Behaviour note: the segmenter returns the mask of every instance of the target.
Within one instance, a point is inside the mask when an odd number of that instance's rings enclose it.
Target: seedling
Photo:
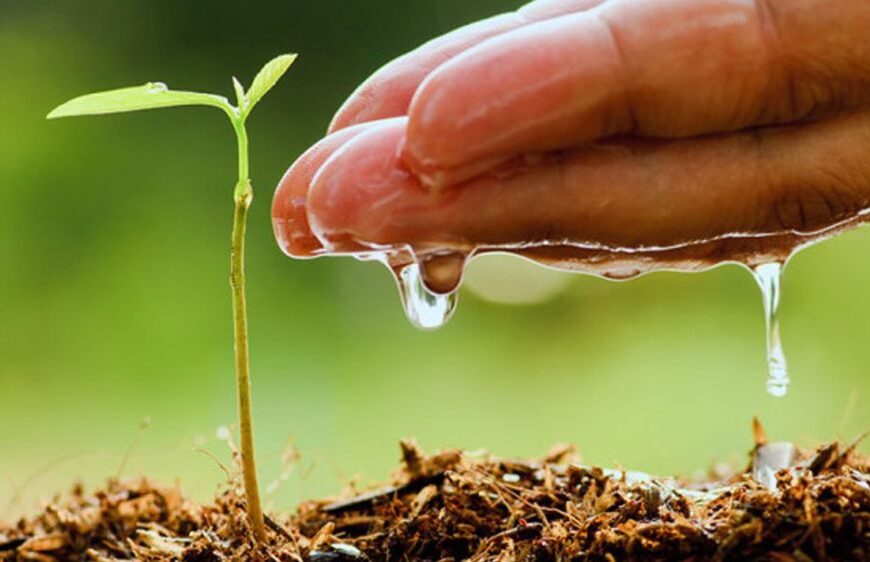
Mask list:
[[[296,55],[286,54],[277,57],[265,65],[255,78],[247,91],[234,76],[232,80],[238,106],[233,106],[226,97],[212,94],[171,90],[163,83],[149,83],[141,86],[96,93],[76,98],[61,105],[48,114],[49,119],[75,116],[100,115],[181,106],[209,106],[222,110],[228,117],[236,135],[238,150],[238,180],[233,191],[234,207],[231,242],[231,261],[230,280],[233,304],[235,364],[238,400],[238,410],[243,477],[249,522],[256,540],[265,540],[265,523],[260,500],[254,454],[250,384],[250,366],[245,286],[245,240],[247,216],[253,197],[253,191],[249,173],[248,135],[245,122],[255,106],[283,76],[295,60]]]

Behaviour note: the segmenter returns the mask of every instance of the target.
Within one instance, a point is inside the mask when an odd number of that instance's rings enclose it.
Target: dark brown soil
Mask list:
[[[307,503],[293,516],[270,518],[270,543],[256,546],[250,540],[238,487],[232,485],[210,505],[198,505],[184,499],[177,489],[162,488],[143,481],[128,483],[111,482],[104,490],[89,494],[77,487],[67,499],[58,499],[36,516],[0,530],[0,561],[148,560],[218,561],[225,560],[343,562],[358,560],[383,561],[461,561],[491,562],[608,561],[857,561],[870,560],[870,460],[852,448],[833,444],[805,453],[785,444],[767,444],[759,427],[750,465],[742,474],[712,475],[704,482],[676,481],[582,466],[571,448],[559,447],[543,459],[527,462],[471,457],[454,450],[426,458],[412,442],[402,443],[403,465],[390,487],[351,499]]]

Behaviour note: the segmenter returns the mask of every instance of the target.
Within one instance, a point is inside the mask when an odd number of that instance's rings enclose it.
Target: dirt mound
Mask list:
[[[822,560],[870,560],[870,460],[852,448],[833,444],[805,453],[787,444],[767,444],[761,436],[748,469],[741,473],[696,482],[652,478],[648,475],[581,466],[570,447],[557,448],[544,459],[524,462],[469,456],[456,450],[427,457],[411,442],[402,443],[404,464],[390,487],[350,499],[305,503],[295,515],[269,518],[269,544],[254,545],[248,532],[242,496],[234,485],[208,505],[198,505],[184,499],[178,490],[158,487],[144,481],[111,484],[92,495],[76,488],[69,497],[47,506],[41,514],[0,530],[0,560],[191,561],[233,560],[339,562],[358,560],[515,562],[576,561],[698,561],[767,560],[776,562]]]

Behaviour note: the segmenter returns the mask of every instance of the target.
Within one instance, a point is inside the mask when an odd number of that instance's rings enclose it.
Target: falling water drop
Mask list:
[[[448,322],[456,309],[459,294],[455,291],[444,294],[435,293],[427,287],[423,280],[420,266],[414,263],[403,267],[396,272],[396,279],[399,286],[400,294],[406,315],[411,323],[418,328],[426,330],[433,330],[441,327]]]
[[[753,269],[753,274],[761,289],[764,301],[767,338],[767,354],[769,370],[767,389],[772,396],[782,397],[787,394],[790,381],[788,373],[786,359],[783,351],[780,333],[779,310],[783,263],[775,262],[761,265]]]

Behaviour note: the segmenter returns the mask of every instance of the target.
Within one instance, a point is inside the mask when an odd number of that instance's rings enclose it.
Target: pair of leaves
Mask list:
[[[295,61],[298,55],[293,54],[285,54],[277,57],[267,63],[258,73],[255,77],[250,87],[246,93],[242,95],[243,87],[235,77],[233,77],[233,82],[239,104],[240,109],[246,113],[250,111],[277,83]]]
[[[211,94],[171,90],[163,83],[150,83],[137,87],[125,88],[82,96],[69,101],[56,108],[48,114],[48,119],[76,116],[97,115],[182,106],[210,106],[224,110],[232,118],[245,118],[253,108],[275,85],[286,72],[296,59],[296,55],[286,54],[277,57],[265,65],[256,76],[247,93],[237,79],[233,78],[234,86],[239,103],[238,114],[225,97]]]

